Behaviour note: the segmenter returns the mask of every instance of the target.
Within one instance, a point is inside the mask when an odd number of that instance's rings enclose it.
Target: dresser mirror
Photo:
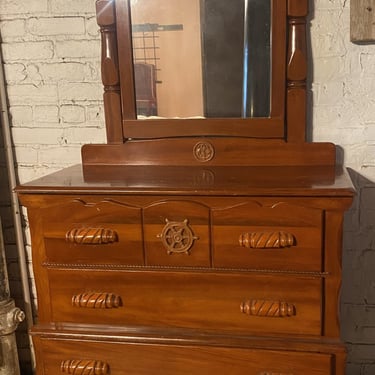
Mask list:
[[[116,12],[116,25],[124,139],[190,136],[238,136],[268,138],[283,138],[285,133],[285,81],[287,34],[287,0],[238,0],[234,1],[218,0],[122,0],[115,2]]]
[[[320,164],[323,159],[335,160],[333,145],[306,144],[306,88],[307,66],[306,23],[308,1],[289,0],[96,0],[97,19],[102,39],[102,79],[104,87],[104,103],[107,143],[100,145],[85,145],[82,150],[83,165],[159,165],[163,166],[196,165],[224,166],[294,164]]]
[[[168,0],[131,0],[132,44],[137,114],[137,119],[174,118],[239,118],[270,117],[271,71],[271,0],[239,0],[230,2],[226,0],[176,0],[172,2]]]

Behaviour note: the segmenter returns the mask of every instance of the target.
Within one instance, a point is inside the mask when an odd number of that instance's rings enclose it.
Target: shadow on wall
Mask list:
[[[344,224],[343,280],[341,298],[341,322],[342,338],[348,345],[348,356],[347,375],[366,375],[375,374],[375,184],[349,168],[350,175],[357,191],[357,195],[350,210],[346,213]]]

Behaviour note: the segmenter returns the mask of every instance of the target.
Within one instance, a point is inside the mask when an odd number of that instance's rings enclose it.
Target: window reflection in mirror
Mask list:
[[[166,118],[190,118],[269,117],[270,112],[271,52],[271,0],[131,0],[133,56],[136,91],[137,114],[139,119]]]

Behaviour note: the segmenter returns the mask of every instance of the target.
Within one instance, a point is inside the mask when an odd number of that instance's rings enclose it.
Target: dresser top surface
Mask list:
[[[351,197],[354,193],[353,186],[346,170],[339,170],[332,167],[220,167],[213,168],[197,167],[120,166],[84,167],[80,165],[75,165],[28,183],[18,186],[16,190],[20,193],[36,194],[40,193],[51,194],[65,194],[86,193],[99,194],[103,193],[124,194],[193,195],[226,195],[233,196],[242,195],[249,196],[253,195],[274,196],[340,196]]]

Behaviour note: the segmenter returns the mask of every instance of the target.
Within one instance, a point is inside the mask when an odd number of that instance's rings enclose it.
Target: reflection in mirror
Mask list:
[[[133,56],[136,92],[137,114],[139,119],[162,118],[187,118],[270,117],[271,49],[271,0],[131,0]]]

